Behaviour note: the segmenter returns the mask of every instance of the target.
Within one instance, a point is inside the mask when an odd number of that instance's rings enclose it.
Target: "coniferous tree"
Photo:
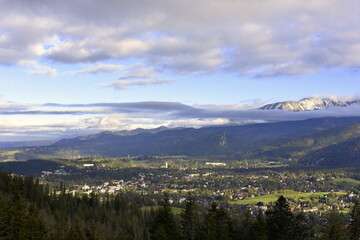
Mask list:
[[[260,229],[257,229],[256,220],[254,216],[252,216],[251,211],[250,209],[246,209],[245,213],[244,211],[244,216],[241,223],[240,232],[236,235],[240,236],[240,239],[245,240],[251,240],[258,239],[258,230]]]
[[[293,228],[294,216],[290,210],[289,204],[283,196],[280,196],[276,202],[272,209],[268,210],[266,213],[266,219],[267,235],[269,240],[293,240]]]
[[[83,229],[81,225],[80,220],[77,216],[74,220],[73,222],[72,220],[71,226],[67,234],[66,239],[69,240],[81,240],[85,239],[85,235]]]
[[[217,203],[213,202],[210,209],[205,217],[203,234],[202,238],[212,240],[225,240],[230,239],[232,234],[231,223],[231,218],[226,209],[222,207],[217,208]]]
[[[194,240],[199,239],[200,227],[199,217],[198,213],[198,209],[196,204],[195,197],[189,195],[188,199],[186,201],[185,208],[182,213],[181,216],[181,229],[182,239],[189,240]]]
[[[355,204],[352,209],[350,216],[351,216],[349,229],[350,239],[351,240],[356,240],[360,239],[360,205],[358,201],[356,201]]]
[[[295,215],[295,216],[292,228],[293,236],[293,240],[301,240],[308,239],[310,235],[310,224],[308,219],[303,213],[299,213]]]
[[[159,208],[157,211],[152,224],[150,231],[151,235],[151,239],[156,240],[174,240],[179,239],[179,232],[178,227],[176,223],[174,215],[172,211],[170,203],[168,197],[165,197],[163,207]]]
[[[27,209],[24,200],[20,194],[17,190],[14,190],[13,197],[11,200],[11,205],[10,203],[8,204],[9,210],[8,208],[9,225],[9,229],[11,237],[11,239],[15,239],[20,240],[25,239],[25,220],[27,216]]]
[[[257,214],[256,219],[253,226],[254,232],[254,240],[267,240],[266,229],[266,222],[265,217],[263,211],[259,211],[258,216]]]
[[[57,240],[65,240],[66,238],[66,226],[64,218],[62,217],[60,212],[56,212],[54,213],[55,223],[53,227],[52,238],[52,239]]]
[[[29,208],[28,212],[29,213],[24,216],[24,239],[33,239],[42,240],[47,238],[47,231],[45,223],[43,218],[39,213],[34,204],[31,204]]]
[[[328,214],[327,219],[327,221],[324,227],[324,231],[322,235],[322,240],[346,240],[347,238],[348,233],[346,227],[345,229],[345,224],[344,220],[341,215],[337,211],[333,210]]]
[[[201,239],[215,240],[216,238],[216,221],[215,216],[217,208],[217,205],[214,201],[211,205],[211,207],[205,217],[203,225],[204,225]]]
[[[87,239],[90,240],[99,240],[100,237],[99,236],[96,224],[94,222],[90,222],[92,223],[86,228],[85,234]]]
[[[0,196],[0,239],[10,239],[10,229],[9,218],[7,210],[8,209],[7,202]]]

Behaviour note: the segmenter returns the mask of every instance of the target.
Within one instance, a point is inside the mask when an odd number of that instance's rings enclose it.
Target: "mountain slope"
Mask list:
[[[360,137],[354,139],[329,146],[310,153],[305,156],[301,160],[301,164],[310,165],[318,165],[332,167],[360,167]]]
[[[266,157],[297,158],[303,156],[319,149],[322,149],[332,145],[347,141],[358,138],[360,137],[360,124],[352,124],[348,125],[332,128],[313,134],[298,138],[281,140],[273,142],[271,145],[268,145],[257,148],[252,151],[247,154],[254,158],[268,156]]]

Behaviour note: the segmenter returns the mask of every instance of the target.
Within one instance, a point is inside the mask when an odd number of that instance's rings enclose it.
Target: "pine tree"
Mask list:
[[[326,240],[346,240],[348,234],[345,227],[345,223],[342,217],[337,211],[333,210],[328,214],[327,221],[327,222],[324,227],[324,231],[321,239]]]
[[[259,211],[258,216],[257,214],[256,219],[253,226],[254,236],[254,238],[252,239],[261,240],[267,240],[266,229],[266,222],[263,211]]]
[[[189,240],[194,240],[199,239],[200,225],[199,220],[198,209],[196,204],[195,197],[189,195],[188,200],[187,198],[185,208],[183,211],[181,215],[181,227],[182,239]]]
[[[2,199],[1,194],[0,196],[0,240],[10,239],[10,228],[8,212],[7,211],[8,207],[6,201]]]
[[[64,219],[59,212],[56,212],[54,215],[55,220],[55,224],[53,227],[52,239],[57,240],[65,240],[66,238],[66,225]]]
[[[250,209],[246,209],[246,210],[244,213],[244,217],[241,223],[240,233],[239,234],[243,240],[252,240],[256,239],[256,235],[257,233],[255,230],[255,220],[253,216],[251,214]]]
[[[39,213],[34,204],[31,204],[29,208],[28,213],[24,218],[24,239],[35,239],[39,240],[46,239],[47,237],[47,231],[45,223],[43,218]]]
[[[80,223],[80,219],[78,217],[74,217],[76,218],[72,221],[71,226],[67,234],[66,239],[69,240],[81,240],[85,239],[85,235],[83,231],[83,229]]]
[[[289,204],[283,196],[280,196],[276,202],[272,209],[268,210],[266,213],[267,219],[266,217],[267,235],[269,240],[293,240],[293,235],[294,237],[293,230],[294,216],[290,210]]]
[[[11,200],[11,204],[9,204],[8,214],[10,226],[9,225],[10,229],[11,240],[12,239],[20,240],[25,239],[24,233],[25,235],[25,220],[27,216],[27,210],[24,199],[22,197],[18,191],[15,191],[12,199]]]
[[[99,238],[99,236],[96,224],[94,222],[90,222],[92,223],[86,228],[86,232],[85,234],[87,239],[90,240],[98,240]]]
[[[205,217],[204,225],[204,229],[202,238],[204,238],[210,240],[223,240],[230,239],[232,231],[231,226],[231,218],[226,209],[222,207],[217,208],[217,203],[213,202],[210,209]]]
[[[299,213],[295,215],[293,226],[292,225],[293,240],[299,240],[308,239],[310,235],[310,224],[308,219],[303,213]]]
[[[211,205],[211,207],[205,217],[203,231],[202,235],[202,239],[213,240],[217,239],[216,238],[216,223],[215,216],[217,208],[217,205],[214,201]]]
[[[353,207],[350,215],[351,215],[349,230],[350,234],[350,240],[359,240],[360,238],[360,205],[358,201],[356,201],[354,206]]]
[[[154,218],[153,223],[150,230],[151,235],[151,239],[156,240],[174,240],[179,239],[179,231],[171,207],[169,200],[166,196],[164,202],[164,206],[158,209]]]

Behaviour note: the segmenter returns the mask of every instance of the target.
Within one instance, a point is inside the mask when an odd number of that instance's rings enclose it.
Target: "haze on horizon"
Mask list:
[[[92,0],[52,1],[0,0],[0,127],[0,141],[52,139],[64,136],[94,133],[103,130],[117,130],[166,126],[200,126],[268,121],[304,119],[314,117],[360,115],[359,107],[355,106],[345,109],[335,108],[324,111],[304,113],[289,113],[278,111],[257,111],[251,110],[265,104],[278,101],[297,100],[307,97],[327,97],[346,100],[359,99],[360,35],[360,2],[356,0],[343,1],[339,0],[297,1],[274,0],[266,1],[225,0],[169,1],[164,0],[144,1],[108,1]]]

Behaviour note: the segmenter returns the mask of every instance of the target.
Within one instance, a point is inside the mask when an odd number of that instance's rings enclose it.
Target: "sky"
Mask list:
[[[259,111],[254,109],[268,103],[314,97],[321,97],[348,100],[360,99],[360,14],[360,2],[356,0],[199,0],[139,0],[135,1],[111,0],[73,0],[69,1],[37,0],[0,0],[0,141],[14,141],[52,139],[90,134],[106,130],[125,130],[163,126],[176,127],[197,127],[214,125],[285,120],[298,120],[313,117],[360,115],[357,105],[347,109],[334,109],[313,113],[286,113],[279,111]]]

